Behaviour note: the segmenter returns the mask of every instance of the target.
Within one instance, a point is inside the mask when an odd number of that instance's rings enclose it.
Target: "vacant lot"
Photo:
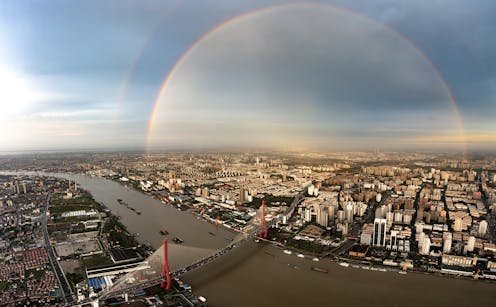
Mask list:
[[[79,260],[77,260],[71,259],[73,260],[65,260],[59,261],[59,263],[65,273],[68,274],[79,272],[80,264]]]
[[[55,245],[56,254],[60,257],[65,257],[70,256],[76,254],[84,254],[92,252],[100,251],[100,245],[96,239],[86,241],[66,242]]]

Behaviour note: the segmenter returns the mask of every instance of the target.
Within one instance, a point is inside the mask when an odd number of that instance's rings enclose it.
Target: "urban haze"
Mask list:
[[[493,306],[496,301],[496,64],[496,4],[491,1],[338,1],[210,1],[110,1],[46,1],[25,0],[0,2],[0,189],[0,306]]]

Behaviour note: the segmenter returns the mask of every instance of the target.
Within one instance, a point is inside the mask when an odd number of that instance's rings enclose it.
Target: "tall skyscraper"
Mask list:
[[[453,225],[453,230],[458,232],[462,231],[462,219],[460,218],[456,218]]]
[[[424,239],[426,235],[422,230],[419,232],[418,239],[418,247],[420,251],[423,243],[424,243]]]
[[[328,225],[328,217],[329,217],[328,213],[328,209],[325,207],[320,207],[317,212],[317,223],[320,225],[324,227],[327,227]]]
[[[208,198],[209,194],[209,192],[208,188],[204,187],[206,188],[203,188],[201,192],[201,196],[205,198]]]
[[[398,245],[398,241],[397,237],[399,232],[396,230],[392,230],[391,233],[390,237],[389,248],[392,250],[397,250]]]
[[[245,189],[242,187],[240,187],[239,194],[239,200],[241,204],[246,202],[245,193]]]
[[[353,221],[353,204],[350,202],[349,202],[346,207],[346,220],[349,224],[350,223]]]
[[[328,214],[330,219],[334,219],[335,213],[335,211],[336,207],[332,205],[328,207]]]
[[[429,255],[430,251],[431,241],[429,237],[427,236],[426,235],[423,239],[422,245],[420,251],[421,254],[425,255]]]
[[[380,246],[384,247],[385,245],[386,231],[386,219],[375,218],[374,223],[374,228],[372,244],[375,246]]]
[[[473,236],[470,236],[467,242],[467,251],[470,252],[474,251],[476,240],[477,239]]]
[[[308,207],[306,207],[304,213],[305,218],[305,222],[311,222],[312,218],[312,213],[310,208]]]
[[[487,221],[483,220],[484,221],[481,221],[479,225],[478,234],[482,236],[486,234],[488,225]]]
[[[393,224],[394,218],[394,213],[392,212],[387,212],[386,214],[386,218],[387,224],[391,226]]]
[[[444,232],[443,235],[443,253],[450,253],[452,245],[452,233],[450,232]]]

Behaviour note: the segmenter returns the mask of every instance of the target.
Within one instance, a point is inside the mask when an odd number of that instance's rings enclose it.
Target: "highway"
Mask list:
[[[227,246],[211,255],[201,259],[181,269],[171,272],[171,277],[176,278],[186,273],[190,272],[208,264],[238,247],[260,235],[264,230],[262,226],[259,226],[254,229],[242,239],[231,243]],[[102,300],[122,295],[126,293],[133,293],[134,291],[150,287],[160,283],[165,279],[161,277],[158,277],[141,283],[116,290],[110,289],[109,291],[100,293],[99,300]],[[306,188],[303,191],[296,195],[292,203],[285,212],[267,223],[267,228],[271,227],[282,220],[282,216],[292,214],[299,203],[303,198]]]
[[[45,247],[47,251],[51,265],[53,268],[57,278],[65,302],[69,305],[73,302],[73,295],[72,290],[67,280],[65,275],[62,270],[55,255],[55,253],[52,247],[50,242],[49,237],[47,226],[47,213],[50,200],[50,195],[48,193],[42,217],[42,229],[45,242]]]

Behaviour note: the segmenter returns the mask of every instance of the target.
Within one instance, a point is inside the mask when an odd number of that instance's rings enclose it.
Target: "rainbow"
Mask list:
[[[125,102],[126,98],[133,76],[135,72],[138,67],[140,61],[143,57],[147,49],[151,43],[154,37],[156,36],[163,25],[163,19],[156,23],[152,28],[152,29],[146,38],[142,48],[140,48],[138,54],[134,58],[134,60],[129,67],[126,72],[125,76],[119,89],[117,93],[117,105],[118,103],[117,109],[120,109],[120,106]],[[175,13],[174,9],[167,11],[167,16],[171,15]]]
[[[178,59],[169,71],[158,91],[148,123],[146,141],[147,147],[150,142],[150,138],[153,132],[154,125],[157,119],[157,112],[162,98],[166,94],[169,82],[174,76],[186,59],[200,44],[211,36],[225,28],[251,17],[285,7],[300,6],[315,6],[329,8],[329,7],[344,13],[352,14],[358,17],[363,18],[381,27],[409,44],[433,69],[436,75],[441,82],[444,89],[451,103],[455,118],[459,131],[459,139],[463,146],[463,153],[465,159],[467,150],[466,145],[466,138],[463,119],[460,112],[457,101],[450,87],[440,71],[425,53],[418,47],[407,37],[396,30],[366,15],[345,8],[323,3],[303,3],[298,2],[292,3],[279,4],[256,9],[228,19],[222,22],[205,33],[192,44]]]

